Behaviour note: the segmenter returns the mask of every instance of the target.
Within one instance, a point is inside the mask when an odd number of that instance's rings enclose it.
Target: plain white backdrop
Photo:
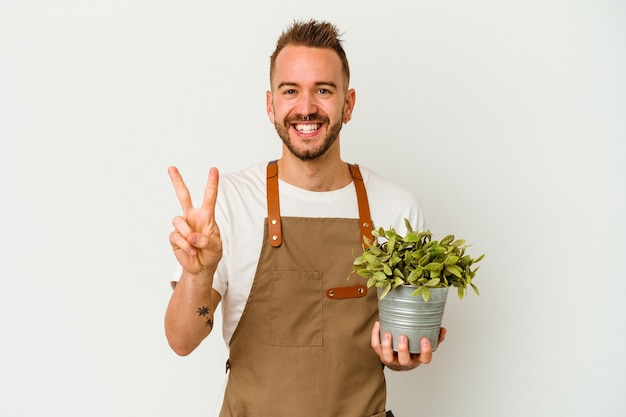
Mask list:
[[[476,281],[482,292],[462,301],[450,296],[444,322],[450,333],[431,364],[409,373],[389,373],[389,404],[398,417],[522,417],[616,417],[625,415],[626,279],[624,273],[626,190],[626,5],[620,1],[513,0],[441,1],[406,0],[218,2],[202,1],[80,0],[0,0],[0,416],[75,416],[211,416],[224,376],[225,347],[218,328],[193,355],[180,359],[167,347],[162,323],[175,264],[167,239],[171,219],[180,211],[165,169],[177,164],[194,193],[201,194],[210,165],[228,172],[280,156],[280,142],[264,111],[269,57],[279,33],[294,19],[315,17],[332,21],[342,28],[358,97],[353,119],[342,131],[343,159],[365,165],[412,190],[422,201],[429,227],[437,236],[454,233],[474,244],[473,251],[487,254]]]

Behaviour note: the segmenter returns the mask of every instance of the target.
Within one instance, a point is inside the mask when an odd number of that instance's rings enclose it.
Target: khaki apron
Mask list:
[[[244,311],[230,342],[229,375],[220,417],[356,417],[385,416],[386,388],[382,364],[370,344],[371,329],[378,315],[376,294],[353,279],[348,280],[355,254],[362,253],[363,236],[371,237],[371,221],[364,185],[357,166],[350,165],[357,192],[360,219],[279,217],[277,164],[273,162],[268,165],[268,217],[265,221],[264,240],[256,273]]]

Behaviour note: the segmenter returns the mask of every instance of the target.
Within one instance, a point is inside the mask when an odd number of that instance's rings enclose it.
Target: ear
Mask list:
[[[275,122],[274,112],[272,95],[271,91],[266,91],[266,111],[268,116],[271,123],[274,124]]]
[[[353,110],[355,105],[356,99],[356,93],[354,89],[350,89],[347,91],[343,114],[343,123],[346,123],[351,120]]]

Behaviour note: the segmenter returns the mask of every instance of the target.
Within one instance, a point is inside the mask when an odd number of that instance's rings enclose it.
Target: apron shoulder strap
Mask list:
[[[278,181],[278,170],[277,161],[276,160],[269,162],[267,168],[267,179],[266,183],[267,189],[268,226],[269,237],[269,241],[272,247],[279,247],[282,243],[282,235],[279,200]]]
[[[366,190],[360,170],[357,164],[349,164],[350,169],[356,191],[358,204],[360,228],[361,228],[361,235],[363,246],[366,247],[373,243],[373,239],[372,230],[373,226],[369,208],[369,204]]]
[[[269,241],[272,247],[279,247],[282,243],[282,236],[278,184],[278,170],[277,161],[275,160],[268,163],[267,168],[267,179],[266,183],[267,191],[268,225]],[[358,165],[354,164],[348,164],[352,176],[356,191],[358,204],[359,218],[363,247],[370,246],[373,241],[372,229],[373,227],[369,208],[369,204],[363,179]]]

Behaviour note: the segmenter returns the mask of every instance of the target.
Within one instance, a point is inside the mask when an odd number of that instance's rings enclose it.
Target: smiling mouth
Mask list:
[[[321,123],[295,123],[297,124],[293,124],[294,127],[298,132],[302,133],[307,134],[313,133],[320,129],[322,125]]]

